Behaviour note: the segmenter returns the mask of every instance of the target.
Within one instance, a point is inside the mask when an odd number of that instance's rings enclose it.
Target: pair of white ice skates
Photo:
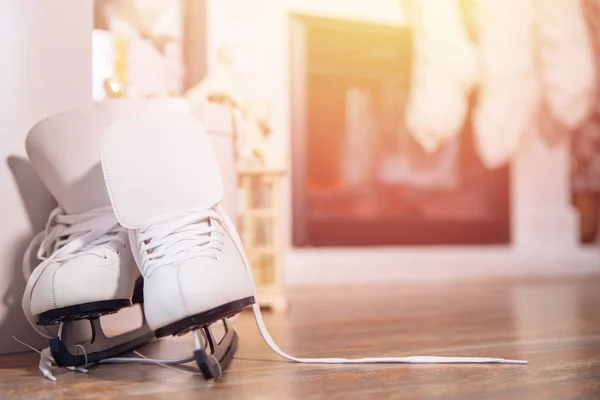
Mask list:
[[[57,199],[60,207],[50,217],[46,230],[35,238],[30,249],[40,246],[37,255],[41,262],[30,274],[23,300],[24,312],[37,331],[50,338],[50,351],[55,364],[65,367],[78,367],[111,360],[146,343],[155,337],[193,333],[196,346],[194,357],[173,362],[188,362],[195,359],[204,377],[209,379],[218,377],[231,361],[237,345],[237,336],[225,320],[252,304],[258,327],[267,344],[280,356],[296,362],[347,363],[516,362],[496,358],[426,357],[345,359],[335,358],[297,358],[288,355],[278,348],[268,333],[255,300],[255,290],[250,267],[234,225],[222,206],[223,187],[217,162],[204,129],[194,118],[183,114],[153,113],[125,117],[101,129],[95,153],[91,155],[92,171],[95,158],[100,159],[101,168],[96,171],[98,179],[89,192],[62,193],[58,171],[66,161],[56,154],[51,162],[35,161],[44,158],[28,144],[28,153],[35,169]],[[108,339],[102,331],[98,317],[115,312],[133,303],[143,303],[145,324],[137,330]],[[73,134],[85,135],[91,121],[82,113],[65,113],[51,120],[55,127],[68,126]],[[91,341],[82,344],[73,335],[74,320],[90,319],[93,333]],[[226,336],[219,342],[211,335],[210,324],[225,321]],[[31,272],[29,251],[23,264],[27,274]],[[58,333],[47,328],[59,324]]]
[[[30,249],[39,246],[37,254],[41,262],[29,277],[23,300],[24,313],[39,332],[50,336],[50,349],[54,362],[60,366],[80,366],[108,359],[141,346],[154,338],[193,332],[197,339],[196,359],[205,378],[215,378],[226,366],[235,351],[237,336],[229,329],[224,340],[218,344],[210,334],[210,324],[231,317],[255,302],[252,278],[247,269],[242,246],[234,225],[220,203],[223,191],[219,168],[204,129],[192,116],[156,113],[122,119],[107,128],[97,143],[97,160],[101,160],[103,174],[98,174],[97,184],[112,204],[85,209],[87,193],[76,193],[84,199],[66,198],[64,206],[76,212],[67,213],[60,207],[52,213],[45,230],[34,239]],[[109,339],[100,326],[99,317],[142,301],[146,323],[140,329]],[[40,128],[56,129],[43,124],[63,127],[75,135],[85,135],[90,116],[80,112],[56,116],[36,127],[31,134],[42,135]],[[42,157],[33,150],[28,139],[28,153],[42,180],[49,179],[44,169],[66,161],[58,154],[36,166],[36,160]],[[74,336],[74,320],[89,319],[92,323],[92,343],[79,343]],[[60,328],[56,335],[43,328],[57,324]],[[32,255],[28,253],[25,258],[26,273],[31,270],[28,264]],[[51,189],[56,182],[47,182]],[[52,179],[60,179],[59,173]]]

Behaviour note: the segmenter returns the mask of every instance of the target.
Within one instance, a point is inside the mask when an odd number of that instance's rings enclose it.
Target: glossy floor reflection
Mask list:
[[[283,349],[297,356],[351,357],[421,355],[491,356],[527,359],[530,365],[302,365],[283,361],[270,351],[259,336],[251,313],[244,313],[236,324],[241,340],[236,358],[224,377],[216,383],[206,383],[200,377],[151,365],[104,365],[91,368],[89,375],[57,371],[58,383],[48,382],[37,373],[37,356],[33,354],[0,356],[0,397],[4,399],[19,398],[67,399],[137,397],[147,399],[190,399],[205,396],[223,399],[258,398],[262,399],[403,398],[535,399],[600,398],[600,276],[578,280],[478,283],[426,286],[395,286],[354,288],[307,288],[290,291],[291,308],[287,314],[266,313],[265,317],[273,335]],[[142,351],[156,356],[173,357],[184,355],[192,350],[190,335],[176,339],[169,339]]]

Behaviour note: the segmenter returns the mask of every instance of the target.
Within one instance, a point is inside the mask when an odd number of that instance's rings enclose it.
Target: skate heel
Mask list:
[[[131,300],[127,299],[116,299],[86,303],[58,308],[46,311],[35,316],[36,325],[53,325],[70,320],[74,320],[98,318],[101,316],[116,313],[121,309],[131,306]]]

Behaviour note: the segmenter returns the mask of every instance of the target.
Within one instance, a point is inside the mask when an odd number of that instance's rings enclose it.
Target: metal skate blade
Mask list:
[[[67,321],[61,324],[58,335],[49,340],[49,346],[51,353],[56,365],[63,367],[75,367],[88,365],[132,351],[148,343],[154,339],[154,333],[144,320],[142,326],[132,330],[113,336],[108,336],[103,329],[99,318],[93,318],[89,320],[91,331],[91,340],[83,342],[76,337],[75,326],[75,321]]]
[[[230,364],[237,349],[238,337],[234,329],[228,326],[226,320],[222,320],[222,324],[213,324],[216,325],[222,325],[224,329],[224,335],[220,338],[214,335],[213,325],[204,327],[199,330],[194,330],[193,333],[195,347],[194,356],[199,369],[206,380],[219,378]]]
[[[101,150],[101,159],[106,186],[114,211],[121,225],[131,229],[135,229],[162,215],[178,211],[201,207],[215,206],[223,198],[223,188],[221,176],[217,161],[204,127],[192,116],[169,112],[154,112],[127,117],[112,125],[103,135]]]

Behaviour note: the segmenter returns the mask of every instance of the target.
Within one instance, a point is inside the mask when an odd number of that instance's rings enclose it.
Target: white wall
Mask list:
[[[509,247],[480,246],[476,247],[418,247],[340,248],[296,249],[291,247],[290,203],[290,186],[287,182],[284,203],[286,210],[286,279],[289,284],[320,283],[414,281],[444,280],[501,276],[600,272],[600,255],[597,249],[581,248],[577,243],[577,230],[575,214],[569,202],[568,165],[568,142],[551,149],[532,131],[524,140],[512,166],[511,201],[514,245]],[[251,2],[254,7],[234,7],[246,3],[242,0],[211,0],[209,4],[209,52],[214,56],[220,43],[233,43],[237,45],[236,60],[242,71],[240,76],[246,83],[246,89],[256,97],[270,99],[273,107],[273,144],[277,150],[290,155],[290,62],[289,13],[299,13],[349,19],[399,26],[406,24],[397,0],[263,0]],[[209,71],[215,60],[209,59]]]
[[[21,300],[25,282],[21,270],[21,258],[34,233],[42,230],[51,209],[54,205],[53,200],[31,169],[25,155],[24,140],[29,129],[39,120],[51,114],[65,110],[91,104],[91,54],[92,0],[1,0],[0,5],[0,189],[0,353],[23,351],[23,347],[11,339],[12,335],[33,345],[40,345],[42,341],[25,320],[21,307]]]

